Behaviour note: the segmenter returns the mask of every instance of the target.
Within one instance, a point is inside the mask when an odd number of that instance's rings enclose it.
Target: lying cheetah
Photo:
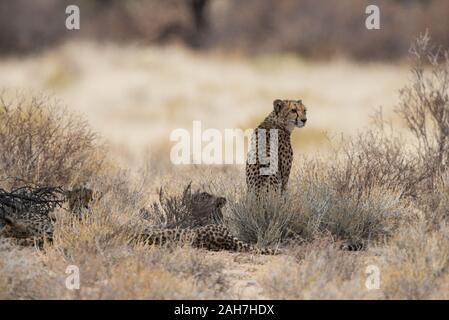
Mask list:
[[[262,249],[256,248],[239,240],[231,235],[228,229],[224,225],[212,224],[192,229],[175,229],[151,230],[146,230],[135,238],[133,242],[139,242],[151,245],[158,245],[173,242],[189,243],[196,248],[202,248],[213,251],[224,250],[239,252],[248,252],[271,255],[279,253],[279,250],[266,248]],[[41,249],[45,241],[52,241],[54,228],[52,222],[48,217],[38,216],[31,214],[24,214],[20,219],[14,220],[9,217],[5,218],[6,225],[1,232],[2,236],[12,239],[15,244],[23,246],[31,246],[35,245]]]
[[[14,243],[24,246],[28,246],[36,244],[38,247],[42,247],[45,240],[52,241],[54,229],[53,221],[55,217],[49,212],[39,210],[31,205],[30,207],[23,210],[17,210],[17,208],[5,206],[0,206],[0,236],[12,239]],[[92,190],[85,188],[80,188],[64,192],[64,197],[63,201],[68,202],[70,211],[78,215],[81,208],[87,208],[92,199]]]
[[[212,224],[191,229],[173,229],[151,230],[147,230],[138,237],[138,241],[151,245],[158,245],[165,244],[170,242],[189,243],[196,248],[202,248],[213,251],[225,250],[239,252],[250,252],[258,254],[274,255],[281,251],[278,250],[267,248],[260,249],[243,242],[232,236],[228,228],[223,225]]]
[[[48,216],[39,214],[34,212],[24,212],[19,215],[9,215],[0,218],[0,237],[9,238],[15,244],[23,246],[31,246],[36,244],[39,248],[43,246],[45,239],[52,240],[54,230],[52,221]]]
[[[246,179],[248,191],[259,196],[261,191],[266,192],[272,191],[281,192],[285,191],[288,181],[292,163],[293,153],[290,138],[292,132],[295,127],[301,128],[305,126],[307,120],[306,115],[306,109],[301,100],[280,100],[278,99],[273,102],[273,110],[265,119],[254,131],[252,146],[248,155],[246,166]],[[276,146],[272,144],[277,143],[277,154],[275,150],[270,154],[270,148]],[[264,139],[266,143],[262,144],[260,139]],[[263,155],[267,155],[265,159],[261,158]],[[270,137],[273,141],[270,145]]]
[[[218,197],[214,195],[207,192],[197,192],[192,194],[192,198],[190,202],[191,210],[192,214],[197,222],[200,226],[206,225],[210,223],[222,221],[223,217],[222,209],[227,202],[226,198],[222,197]]]
[[[190,242],[194,247],[212,250],[228,250],[240,252],[252,252],[260,254],[274,254],[278,251],[271,249],[259,249],[243,242],[232,236],[227,228],[222,225],[211,224],[192,229],[180,229],[146,230],[137,236],[135,240],[149,244],[160,244],[175,241]],[[12,239],[14,243],[24,246],[36,245],[41,248],[46,240],[51,242],[53,238],[54,227],[53,222],[49,215],[36,212],[32,210],[21,212],[12,212],[0,216],[0,235],[4,237]],[[91,193],[81,188],[68,193],[67,201],[76,201],[80,207],[87,207],[91,200],[91,196],[85,196]],[[198,193],[195,199],[201,202],[212,199],[215,205],[217,205],[221,208],[226,202],[224,198],[217,198],[209,194],[203,193]]]

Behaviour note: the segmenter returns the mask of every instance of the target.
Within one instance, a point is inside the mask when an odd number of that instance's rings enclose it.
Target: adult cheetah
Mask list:
[[[290,137],[292,132],[295,127],[301,128],[305,126],[307,120],[306,113],[306,108],[301,100],[282,100],[278,99],[273,101],[273,110],[254,131],[251,141],[251,146],[246,165],[246,180],[249,193],[253,193],[259,196],[263,192],[284,192],[287,185],[292,164],[293,154]]]
[[[68,202],[68,207],[69,211],[76,214],[81,215],[83,209],[89,209],[89,205],[94,199],[94,190],[84,187],[80,187],[71,190],[65,191],[65,201]]]
[[[140,209],[140,216],[146,220],[160,220],[155,224],[164,224],[166,228],[183,228],[204,226],[208,224],[215,224],[220,223],[223,219],[223,214],[222,209],[227,202],[226,198],[222,197],[203,191],[198,190],[193,192],[191,186],[190,182],[184,189],[182,195],[171,196],[165,193],[161,187],[159,190],[159,203],[155,202],[148,208],[145,207]]]
[[[257,254],[273,255],[280,253],[280,250],[268,248],[257,248],[241,241],[232,235],[227,227],[221,224],[210,224],[205,226],[195,228],[175,229],[167,229],[153,230],[149,229],[140,234],[136,240],[149,245],[157,245],[166,244],[171,242],[180,243],[188,243],[196,248],[201,248],[213,251],[217,251],[224,250],[238,252],[251,252]]]
[[[147,229],[135,236],[132,242],[137,243],[142,243],[150,245],[159,245],[172,242],[187,243],[196,248],[201,248],[213,251],[225,250],[237,252],[251,252],[257,254],[273,255],[279,253],[279,250],[264,248],[259,249],[241,241],[234,237],[224,225],[212,224],[196,228],[172,229],[165,229],[155,230]],[[42,248],[45,241],[52,241],[54,229],[52,221],[48,217],[30,214],[27,213],[20,218],[15,220],[8,217],[4,218],[4,223],[6,224],[1,233],[3,237],[11,239],[13,243],[23,246],[35,246]]]
[[[240,252],[251,252],[259,254],[275,254],[279,251],[267,248],[265,249],[259,249],[243,242],[232,236],[228,229],[224,225],[214,224],[207,224],[207,225],[194,228],[186,228],[154,230],[146,228],[134,237],[133,242],[137,242],[156,245],[174,241],[190,243],[193,247],[216,251],[219,250],[226,250]],[[1,211],[0,218],[0,237],[7,238],[17,245],[26,246],[35,246],[42,248],[46,240],[50,243],[53,239],[54,229],[53,219],[46,213],[38,212],[29,207],[26,211],[8,210],[0,207]],[[83,207],[88,207],[92,192],[88,189],[80,188],[66,193],[70,208],[77,209]],[[197,204],[213,202],[215,209],[215,205],[221,208],[225,204],[226,200],[220,197],[216,197],[206,193],[196,193],[193,202]],[[76,206],[71,206],[70,201],[77,204]],[[209,216],[211,212],[202,215]]]
[[[36,203],[29,201],[30,202],[27,206],[21,205],[16,205],[12,200],[7,203],[0,204],[0,237],[5,238],[9,238],[14,244],[25,246],[36,245],[41,248],[46,240],[51,242],[53,238],[54,228],[53,222],[55,218],[52,211],[56,206],[50,206],[44,209],[36,205]],[[88,208],[89,204],[93,199],[93,190],[82,187],[77,189],[62,191],[64,198],[56,202],[68,202],[70,212],[80,217],[80,212],[82,208]]]

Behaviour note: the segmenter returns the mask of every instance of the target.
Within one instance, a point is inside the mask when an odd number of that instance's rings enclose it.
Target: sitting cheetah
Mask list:
[[[171,242],[189,243],[196,248],[202,248],[213,251],[225,250],[239,252],[252,252],[258,254],[272,255],[281,252],[278,250],[267,248],[262,249],[256,248],[239,240],[231,235],[229,229],[223,225],[212,224],[191,229],[173,229],[151,230],[147,230],[140,235],[137,240],[150,245],[159,245]]]
[[[261,191],[266,192],[272,191],[279,192],[284,192],[288,181],[292,163],[293,153],[290,138],[292,132],[295,127],[301,128],[305,126],[307,120],[306,115],[306,109],[301,100],[280,100],[278,99],[273,102],[273,110],[265,119],[254,131],[246,165],[246,179],[248,191],[259,196]],[[272,154],[270,154],[270,148],[274,148]]]

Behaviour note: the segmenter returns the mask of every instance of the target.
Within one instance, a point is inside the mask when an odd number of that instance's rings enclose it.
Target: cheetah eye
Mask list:
[[[296,113],[296,110],[292,109],[291,112],[292,113]]]

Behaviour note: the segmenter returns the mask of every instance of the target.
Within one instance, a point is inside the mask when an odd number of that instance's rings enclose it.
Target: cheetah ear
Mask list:
[[[216,202],[216,206],[217,208],[221,208],[225,205],[227,201],[226,198],[222,197],[219,197]]]
[[[4,216],[4,220],[7,225],[14,225],[14,220],[10,217],[8,216]]]
[[[278,99],[276,99],[275,101],[274,99],[273,105],[275,113],[278,114],[280,111],[283,105],[283,104],[282,100]]]

